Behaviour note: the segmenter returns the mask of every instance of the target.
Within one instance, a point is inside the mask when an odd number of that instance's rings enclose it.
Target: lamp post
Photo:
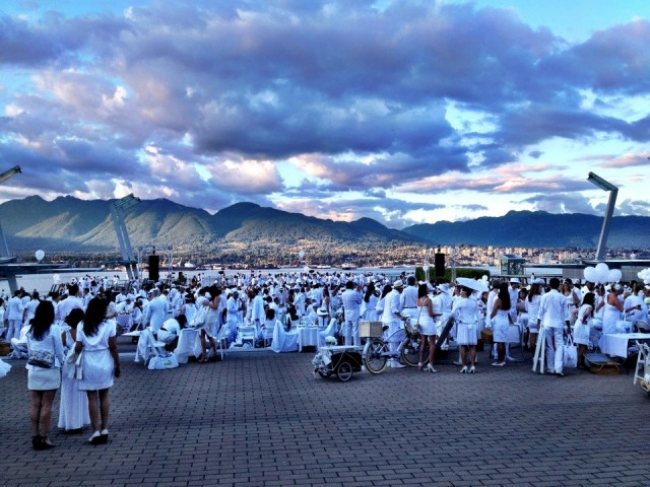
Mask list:
[[[610,193],[605,215],[598,243],[595,260],[602,261],[605,259],[606,249],[606,243],[609,231],[610,220],[611,220],[615,206],[618,190],[618,188],[604,179],[592,172],[589,172],[587,180],[601,189]]]

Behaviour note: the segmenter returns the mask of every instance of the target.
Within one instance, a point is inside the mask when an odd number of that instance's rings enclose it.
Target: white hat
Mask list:
[[[515,277],[514,277],[510,279],[510,283],[513,283],[520,284],[520,282],[519,278]]]
[[[403,283],[402,280],[398,279],[399,280],[394,281],[393,286],[395,288],[401,288],[403,287]]]
[[[534,278],[531,283],[534,284],[544,284],[544,280],[540,278]]]
[[[439,292],[440,291],[448,294],[450,293],[450,289],[449,284],[445,283],[438,285]]]

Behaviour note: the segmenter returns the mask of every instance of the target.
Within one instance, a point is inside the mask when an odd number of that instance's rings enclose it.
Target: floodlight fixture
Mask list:
[[[0,174],[0,183],[5,181],[17,174],[22,173],[20,166],[17,165],[12,168],[1,173]]]
[[[609,182],[592,172],[589,172],[587,180],[596,186],[606,191],[617,191],[618,189],[616,186]]]
[[[599,239],[595,259],[602,262],[605,258],[606,250],[606,243],[609,231],[609,226],[614,210],[618,191],[618,187],[610,183],[599,176],[592,172],[589,172],[587,180],[596,186],[610,193],[605,215]]]

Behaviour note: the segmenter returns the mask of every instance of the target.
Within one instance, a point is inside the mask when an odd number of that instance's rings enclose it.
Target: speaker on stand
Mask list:
[[[148,260],[149,264],[149,279],[156,282],[159,280],[159,273],[160,257],[154,254],[149,256]]]
[[[445,273],[445,254],[438,252],[434,255],[435,274],[436,278],[443,278]]]

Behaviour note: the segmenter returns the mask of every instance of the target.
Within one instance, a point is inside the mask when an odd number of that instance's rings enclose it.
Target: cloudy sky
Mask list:
[[[121,197],[131,192],[144,199],[162,197],[213,212],[234,202],[245,201],[346,221],[368,215],[398,229],[412,223],[467,219],[521,209],[600,213],[608,195],[585,181],[589,170],[620,186],[618,213],[650,215],[648,193],[650,163],[650,1],[560,0],[399,1],[383,0],[145,1],[111,0],[3,1],[0,5],[0,170],[19,164],[25,172],[0,186],[0,201],[39,194],[47,199],[69,194],[86,199]]]

